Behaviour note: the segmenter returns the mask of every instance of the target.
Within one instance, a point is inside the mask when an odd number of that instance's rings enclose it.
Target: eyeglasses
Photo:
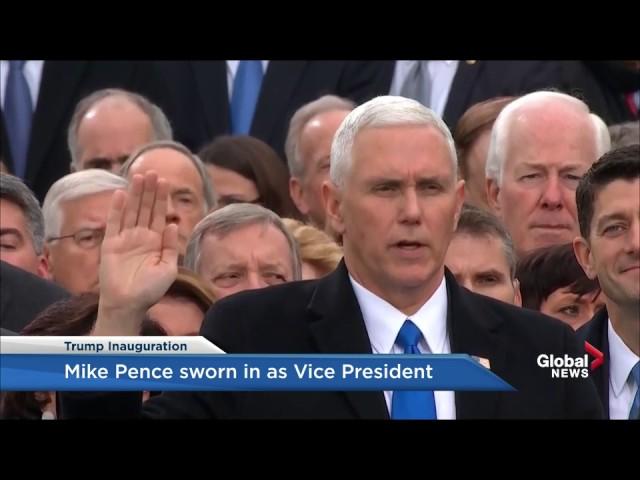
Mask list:
[[[48,239],[49,242],[59,240],[70,238],[73,238],[74,242],[82,249],[89,250],[100,246],[105,236],[105,228],[98,228],[94,229],[88,228],[79,230],[73,234],[57,237],[52,237]]]

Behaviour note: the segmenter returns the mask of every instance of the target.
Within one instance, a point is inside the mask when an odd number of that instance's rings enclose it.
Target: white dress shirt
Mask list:
[[[609,395],[609,415],[611,419],[628,419],[631,408],[638,386],[633,378],[630,374],[631,370],[640,359],[640,357],[633,352],[628,347],[614,330],[610,318],[608,321],[608,333],[610,364]]]
[[[37,103],[44,64],[44,60],[28,60],[23,67],[23,72],[28,85],[31,96],[33,110],[35,110]],[[9,62],[6,60],[0,60],[0,105],[4,108],[5,95],[9,70]]]
[[[441,118],[444,113],[452,83],[456,73],[459,61],[455,60],[433,61],[422,61],[427,63],[429,73],[431,80],[431,93],[430,108],[436,112]],[[390,90],[390,95],[399,95],[406,78],[414,63],[420,60],[400,60],[395,62],[395,66],[393,78]]]
[[[445,278],[430,299],[413,315],[409,317],[381,298],[371,292],[361,285],[350,275],[349,277],[361,310],[370,341],[373,353],[396,354],[404,354],[404,349],[394,343],[401,328],[408,317],[419,328],[423,335],[418,346],[420,351],[424,353],[443,354],[451,353],[447,329],[447,312],[448,302]],[[455,400],[455,395],[453,391],[434,391],[437,419],[456,419]],[[388,411],[391,412],[392,391],[384,391]]]
[[[227,68],[227,79],[228,85],[229,99],[233,98],[232,97],[233,91],[233,85],[236,73],[238,69],[240,60],[226,60]],[[263,74],[266,74],[267,68],[268,68],[269,60],[262,60]]]

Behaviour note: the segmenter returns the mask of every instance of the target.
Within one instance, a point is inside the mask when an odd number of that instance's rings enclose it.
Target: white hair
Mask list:
[[[355,102],[348,99],[339,97],[334,95],[325,95],[317,99],[302,106],[295,112],[290,121],[287,136],[285,143],[285,152],[287,159],[289,171],[291,176],[301,178],[305,172],[305,165],[301,157],[299,144],[302,132],[308,123],[320,114],[336,111],[352,111],[356,106]]]
[[[589,116],[594,128],[594,136],[596,148],[597,159],[610,149],[611,143],[608,128],[601,118],[594,114],[589,113],[589,107],[580,99],[564,93],[552,91],[539,91],[528,94],[516,99],[505,107],[497,118],[492,129],[485,170],[486,178],[495,180],[501,186],[511,127],[517,118],[517,113],[525,108],[546,103],[563,103],[578,110]]]
[[[187,147],[180,143],[168,140],[162,141],[155,141],[142,146],[135,151],[130,156],[120,169],[119,174],[126,178],[134,162],[145,153],[152,150],[163,149],[169,149],[174,150],[182,154],[190,160],[196,169],[203,185],[204,203],[204,215],[217,208],[217,202],[214,187],[203,163],[198,156],[192,153]]]
[[[127,180],[103,169],[89,169],[66,175],[54,183],[47,193],[42,208],[44,219],[44,225],[45,241],[61,235],[61,229],[63,221],[63,209],[62,205],[66,202],[90,195],[127,188]]]
[[[457,156],[454,141],[451,133],[442,119],[433,111],[414,100],[396,96],[379,96],[361,105],[352,111],[345,119],[336,133],[331,148],[330,178],[337,188],[342,188],[352,163],[352,151],[356,136],[362,129],[397,126],[427,126],[432,127],[442,134],[449,150],[453,169],[453,174],[457,176]]]
[[[223,236],[233,231],[249,225],[260,224],[273,226],[283,234],[287,241],[291,255],[293,277],[294,281],[301,279],[301,261],[296,240],[276,213],[259,205],[246,203],[237,203],[228,205],[209,214],[195,226],[188,243],[184,260],[184,266],[197,273],[201,273],[202,242],[206,235],[216,235]]]
[[[172,128],[168,119],[162,110],[156,105],[141,95],[121,89],[111,88],[96,91],[79,101],[76,106],[70,122],[67,134],[67,141],[68,147],[71,157],[71,170],[80,170],[80,164],[79,162],[81,154],[77,136],[80,124],[88,112],[98,103],[107,98],[120,98],[138,107],[149,119],[152,131],[152,136],[148,141],[161,140],[172,140],[173,136]]]

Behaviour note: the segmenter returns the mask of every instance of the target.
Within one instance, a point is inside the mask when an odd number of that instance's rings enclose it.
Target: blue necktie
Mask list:
[[[640,361],[638,361],[632,369],[631,374],[635,380],[636,385],[638,387],[631,407],[629,415],[629,419],[640,419]]]
[[[244,134],[249,134],[263,78],[262,63],[260,60],[243,61],[242,60],[239,64],[234,80],[231,104],[231,129],[233,134],[239,135]]]
[[[393,392],[391,414],[391,419],[437,419],[434,394],[433,391],[422,390],[420,391],[413,391],[399,390]],[[400,330],[397,338],[396,343],[404,348],[404,354],[420,354],[418,347],[419,340],[422,338],[422,334],[417,326],[410,320],[406,320]]]
[[[4,110],[5,122],[14,168],[14,174],[19,177],[24,178],[26,166],[33,111],[31,96],[28,85],[23,73],[24,60],[9,61],[9,69],[5,94]]]

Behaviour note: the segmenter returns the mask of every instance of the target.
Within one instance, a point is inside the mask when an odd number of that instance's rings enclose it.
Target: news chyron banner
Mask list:
[[[203,337],[30,337],[0,336],[0,390],[9,391],[275,391],[424,390],[510,391],[514,388],[491,372],[487,360],[460,354],[440,355],[337,355],[333,354],[293,355],[288,354],[252,355],[227,354]]]

